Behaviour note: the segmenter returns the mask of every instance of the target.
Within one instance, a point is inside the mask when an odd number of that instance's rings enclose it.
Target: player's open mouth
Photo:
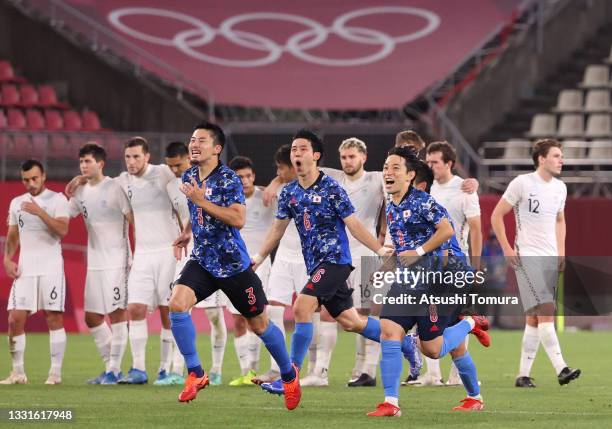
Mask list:
[[[191,155],[194,156],[200,155],[202,153],[198,150],[191,150]]]
[[[393,185],[395,182],[395,180],[391,179],[385,179],[385,185]]]
[[[295,163],[297,167],[301,167],[301,161],[296,161]]]

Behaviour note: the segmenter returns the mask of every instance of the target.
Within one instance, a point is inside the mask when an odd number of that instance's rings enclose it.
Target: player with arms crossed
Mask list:
[[[580,369],[572,369],[567,366],[563,358],[554,325],[555,301],[555,290],[565,254],[566,227],[564,209],[567,193],[566,185],[559,179],[563,164],[563,156],[560,143],[555,140],[546,139],[535,141],[532,156],[536,172],[520,175],[512,180],[492,213],[491,224],[505,255],[514,266],[521,297],[526,314],[526,324],[522,344],[519,373],[515,383],[516,387],[535,387],[530,372],[541,342],[556,372],[559,384],[564,385],[580,376]],[[516,238],[514,248],[509,244],[503,218],[514,208],[516,224]]]
[[[206,122],[195,127],[189,144],[190,160],[193,166],[183,174],[183,191],[189,200],[190,220],[175,245],[185,248],[192,234],[194,239],[194,249],[173,289],[170,303],[172,330],[179,348],[185,359],[189,374],[179,398],[180,403],[194,400],[198,392],[209,384],[208,376],[202,368],[196,348],[196,332],[189,310],[196,304],[220,289],[224,292],[234,306],[246,318],[250,329],[258,335],[270,353],[279,365],[282,378],[286,389],[294,394],[285,396],[286,407],[291,410],[297,407],[301,396],[297,368],[290,362],[282,333],[273,323],[269,322],[264,311],[267,302],[260,279],[251,268],[251,261],[239,232],[245,223],[245,201],[241,181],[233,171],[220,163],[219,156],[226,140],[221,127]]]
[[[8,378],[1,380],[0,384],[27,384],[27,379],[24,368],[24,354],[26,345],[25,326],[27,316],[43,309],[50,335],[51,367],[45,384],[53,385],[61,383],[61,372],[66,343],[66,335],[63,323],[63,318],[65,295],[65,281],[63,261],[60,240],[68,234],[69,223],[68,202],[64,195],[45,188],[46,175],[42,164],[35,160],[27,160],[21,166],[21,177],[27,193],[12,199],[9,209],[7,238],[4,251],[4,267],[8,276],[14,280],[8,300],[9,349],[12,357],[12,370]],[[19,247],[20,249],[18,265],[12,259]]]
[[[96,346],[105,366],[105,371],[99,376],[87,382],[90,384],[116,384],[120,377],[121,363],[128,339],[127,312],[127,281],[131,257],[128,232],[129,228],[128,223],[133,224],[133,215],[128,198],[117,181],[103,174],[106,157],[106,152],[101,146],[89,142],[79,150],[79,164],[81,175],[77,177],[84,185],[77,188],[69,202],[71,218],[82,214],[88,233],[87,266],[84,301],[85,321],[94,339]],[[111,327],[104,321],[105,315],[109,316]]]

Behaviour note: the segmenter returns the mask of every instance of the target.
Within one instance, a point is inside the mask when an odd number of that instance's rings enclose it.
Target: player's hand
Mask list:
[[[18,278],[20,274],[18,264],[11,260],[7,259],[4,260],[4,265],[5,271],[8,277],[14,279]]]
[[[192,178],[190,183],[183,183],[180,189],[192,202],[196,204],[200,203],[205,200],[206,183],[204,181],[200,187],[196,180]]]
[[[565,256],[558,256],[558,261],[557,263],[559,273],[564,272],[566,265],[566,260]]]
[[[32,197],[30,197],[30,201],[26,201],[22,202],[21,206],[21,210],[22,210],[30,214],[41,217],[44,213],[44,211]]]
[[[276,192],[276,188],[272,189],[273,187],[272,185],[268,185],[263,191],[263,203],[265,207],[269,207],[274,201],[277,197]]]
[[[504,255],[511,266],[516,269],[517,268],[521,265],[521,263],[520,259],[515,250],[509,247],[510,248],[507,248],[503,249]]]
[[[87,180],[86,176],[82,175],[81,175],[74,177],[66,186],[64,191],[65,195],[69,198],[73,197],[75,192],[78,187],[83,185],[86,184]]]
[[[188,231],[180,234],[180,235],[173,243],[173,250],[175,258],[179,261],[182,259],[183,255],[187,256],[187,247],[191,239],[191,233]]]
[[[253,271],[256,271],[261,265],[264,259],[257,253],[251,257],[251,267]]]
[[[468,178],[463,181],[461,188],[461,191],[468,194],[472,194],[477,192],[479,188],[479,181],[473,178]]]
[[[412,265],[418,261],[421,258],[416,251],[417,250],[406,250],[398,254],[399,259],[403,267],[408,267]]]

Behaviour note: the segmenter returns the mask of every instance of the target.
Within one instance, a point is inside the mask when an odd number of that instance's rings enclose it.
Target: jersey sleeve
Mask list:
[[[131,212],[132,210],[129,200],[123,189],[119,184],[120,183],[115,183],[113,195],[114,201],[118,209],[125,215]]]
[[[281,220],[288,219],[292,217],[291,212],[289,209],[289,193],[286,185],[280,193],[278,200],[276,218]]]
[[[10,204],[9,207],[9,212],[7,222],[9,226],[13,226],[18,224],[16,205],[16,201],[17,200],[13,199]]]
[[[355,211],[354,207],[351,202],[345,190],[337,183],[332,192],[334,199],[330,198],[332,204],[335,211],[342,220],[354,213]]]
[[[70,212],[69,204],[67,198],[63,194],[59,194],[55,197],[58,199],[57,204],[55,208],[54,214],[54,218],[69,218],[70,216],[69,212]]]
[[[434,225],[438,225],[443,219],[447,219],[452,225],[452,221],[446,211],[441,205],[437,203],[433,197],[429,196],[425,203],[422,206],[423,210],[421,211],[421,215],[429,222],[430,222]]]
[[[564,210],[567,197],[567,187],[565,183],[561,182],[563,188],[563,192],[559,207],[558,212],[559,213],[563,212]]]
[[[158,167],[160,167],[160,172],[161,172],[160,176],[162,183],[162,184],[165,187],[169,181],[175,180],[175,176],[174,174],[167,165],[163,164],[162,164]]]
[[[224,187],[223,193],[223,199],[225,207],[229,207],[233,204],[240,204],[245,205],[245,198],[243,189],[242,184],[240,180],[237,175],[231,175],[229,179]]]
[[[75,197],[71,197],[69,201],[69,214],[71,218],[77,217],[81,212],[80,208],[77,201]]]
[[[328,167],[320,167],[319,169],[325,174],[331,177],[336,181],[341,180],[341,177],[344,171]]]
[[[467,194],[463,193],[464,197],[464,206],[463,208],[464,216],[469,219],[470,218],[476,217],[481,215],[481,212],[479,202],[479,198],[477,193]]]
[[[522,182],[520,176],[514,179],[509,183],[508,187],[502,196],[502,198],[506,200],[509,204],[513,206],[518,203],[521,199],[522,189]]]

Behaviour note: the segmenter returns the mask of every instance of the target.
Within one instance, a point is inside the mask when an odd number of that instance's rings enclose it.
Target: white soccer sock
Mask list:
[[[428,357],[424,356],[427,366],[427,375],[431,376],[433,379],[437,380],[441,380],[442,378],[439,360],[437,359],[432,359]]]
[[[249,368],[256,372],[258,372],[259,369],[260,353],[262,341],[256,334],[251,331],[247,331],[248,342],[249,358]]]
[[[325,377],[327,377],[327,372],[329,368],[332,353],[337,341],[338,331],[337,322],[331,322],[321,321],[319,328],[319,343],[317,349],[315,375]]]
[[[12,368],[14,372],[20,374],[24,374],[24,355],[26,344],[26,337],[25,333],[13,337],[9,339],[9,349],[11,354],[12,362]]]
[[[146,346],[148,339],[148,334],[147,319],[141,320],[132,320],[129,324],[129,338],[132,357],[132,367],[142,371],[146,371],[145,359],[146,355]]]
[[[356,352],[355,359],[355,363],[354,367],[352,371],[352,377],[358,377],[364,372],[364,368],[363,368],[365,360],[366,348],[366,338],[359,334],[355,336],[356,342],[356,346],[355,350]]]
[[[67,341],[66,333],[64,327],[56,330],[49,330],[50,338],[51,369],[49,373],[54,375],[61,376],[61,372],[64,355]]]
[[[531,369],[538,350],[540,339],[538,333],[538,328],[527,325],[525,327],[522,343],[519,372],[519,377],[529,377]]]
[[[545,323],[539,323],[538,330],[539,338],[555,370],[557,375],[564,369],[567,365],[563,358],[559,342],[553,322],[547,322]]]
[[[385,398],[384,402],[390,403],[391,404],[397,407],[399,407],[399,400],[397,397],[385,396]]]
[[[184,358],[179,349],[174,338],[173,339],[173,350],[172,373],[177,374],[183,376],[185,363]]]
[[[308,375],[313,374],[316,368],[317,360],[317,352],[320,342],[320,331],[321,321],[319,312],[315,312],[312,317],[313,331],[312,341],[311,342],[308,349]]]
[[[270,321],[280,329],[285,338],[284,316],[285,310],[284,306],[268,305],[267,307],[267,311]],[[271,355],[271,363],[270,370],[280,373],[280,370],[278,365]]]
[[[109,327],[106,322],[104,322],[97,326],[89,329],[92,335],[96,346],[105,366],[105,372],[109,371],[110,350],[111,346],[112,333]]]
[[[460,377],[456,366],[451,360],[451,366],[448,380],[455,379],[456,379]],[[466,335],[464,342],[466,350],[468,349],[469,338],[469,334],[467,337]]]
[[[174,344],[174,340],[172,332],[170,329],[166,329],[162,327],[160,335],[160,366],[159,371],[166,370],[164,371],[169,372],[170,368],[173,349]]]
[[[111,324],[112,337],[110,347],[110,352],[108,370],[112,372],[116,375],[121,371],[121,365],[124,353],[127,345],[128,337],[128,325],[127,321]]]
[[[248,373],[249,367],[249,359],[248,340],[248,336],[245,334],[239,337],[234,336],[234,344],[237,356],[241,370],[241,374],[244,375]]]
[[[227,330],[223,311],[221,307],[216,307],[214,308],[206,308],[205,311],[211,325],[211,336],[212,358],[212,362],[211,373],[222,374],[222,365],[227,339]]]
[[[364,363],[362,367],[364,373],[368,374],[370,377],[375,378],[380,357],[381,348],[380,343],[367,339],[365,342],[365,356]],[[360,334],[358,336],[363,338]]]

